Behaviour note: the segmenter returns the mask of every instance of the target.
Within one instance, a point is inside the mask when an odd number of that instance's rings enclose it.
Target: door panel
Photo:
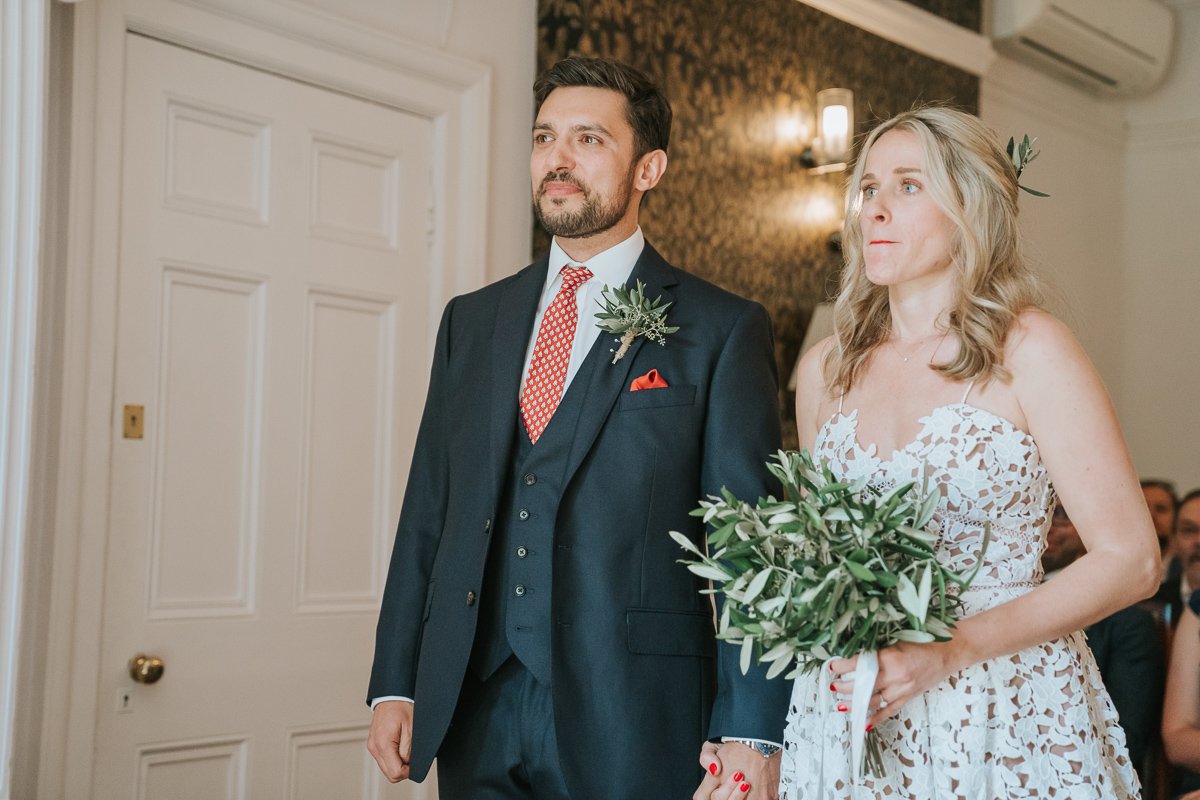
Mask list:
[[[364,744],[370,714],[363,703],[377,613],[400,497],[425,393],[433,285],[428,241],[433,125],[429,119],[130,34],[127,52],[115,406],[144,406],[144,438],[127,438],[116,424],[102,644],[103,667],[94,797],[99,798],[435,798],[433,784],[391,787],[377,775]],[[161,681],[134,684],[126,664],[136,653],[152,653],[166,662]]]

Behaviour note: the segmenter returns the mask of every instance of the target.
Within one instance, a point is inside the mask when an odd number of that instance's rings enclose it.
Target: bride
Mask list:
[[[960,571],[973,566],[987,523],[992,538],[975,582],[962,596],[964,617],[948,643],[900,644],[882,650],[867,721],[880,735],[886,775],[854,779],[849,754],[849,705],[856,659],[834,660],[831,673],[805,675],[795,682],[785,740],[780,791],[783,798],[1131,798],[1140,793],[1116,715],[1080,629],[1151,594],[1158,585],[1159,558],[1153,528],[1112,406],[1097,373],[1066,326],[1037,306],[1036,283],[1019,253],[1017,171],[978,119],[955,109],[929,107],[900,115],[878,126],[866,139],[850,185],[845,240],[846,264],[835,312],[835,334],[805,355],[800,364],[797,416],[801,443],[845,478],[867,477],[879,489],[927,476],[943,495],[935,519],[941,561]],[[1045,585],[1039,563],[1056,493],[1069,510],[1088,552]]]

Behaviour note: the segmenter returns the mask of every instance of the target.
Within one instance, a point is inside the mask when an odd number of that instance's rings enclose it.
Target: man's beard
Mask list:
[[[567,171],[546,174],[536,193],[534,205],[536,216],[545,229],[552,235],[567,238],[584,238],[604,232],[616,226],[624,217],[631,197],[633,168],[631,168],[627,180],[622,185],[622,191],[607,204]],[[542,204],[545,194],[545,184],[550,181],[567,183],[580,189],[584,193],[583,204],[577,211],[567,211],[554,208],[553,201],[550,209],[544,209]]]

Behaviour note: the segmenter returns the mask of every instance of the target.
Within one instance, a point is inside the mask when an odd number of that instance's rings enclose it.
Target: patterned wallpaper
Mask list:
[[[971,110],[977,109],[979,86],[976,77],[871,35],[793,0],[539,0],[538,70],[568,55],[608,56],[628,61],[662,82],[674,109],[669,166],[663,182],[644,199],[640,219],[646,237],[673,264],[761,303],[771,312],[782,385],[790,375],[813,307],[836,290],[839,256],[829,243],[829,235],[839,228],[846,172],[813,176],[797,162],[803,144],[794,134],[812,130],[816,91],[830,86],[854,90],[856,129],[861,136],[876,122],[922,101],[950,101]],[[793,396],[780,391],[787,443],[795,445]],[[538,227],[534,239],[535,254],[548,247],[549,239]]]
[[[904,0],[912,4],[961,26],[977,32],[982,32],[982,0]]]

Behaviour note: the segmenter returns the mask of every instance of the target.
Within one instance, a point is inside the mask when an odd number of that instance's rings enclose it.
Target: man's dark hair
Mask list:
[[[588,87],[614,90],[626,97],[627,119],[634,132],[635,159],[655,149],[667,150],[673,111],[660,87],[640,70],[616,60],[600,58],[568,57],[558,62],[539,76],[534,84],[535,116],[550,93],[558,88],[573,87]]]
[[[1180,526],[1181,518],[1180,512],[1184,505],[1195,500],[1200,499],[1200,488],[1196,488],[1188,492],[1176,501],[1175,507],[1176,514],[1172,530],[1172,535],[1178,534]],[[1174,500],[1174,493],[1171,494]]]
[[[1143,489],[1148,488],[1158,488],[1166,492],[1169,496],[1176,510],[1182,504],[1178,496],[1174,484],[1169,481],[1161,479],[1155,479],[1141,479],[1140,484]]]

